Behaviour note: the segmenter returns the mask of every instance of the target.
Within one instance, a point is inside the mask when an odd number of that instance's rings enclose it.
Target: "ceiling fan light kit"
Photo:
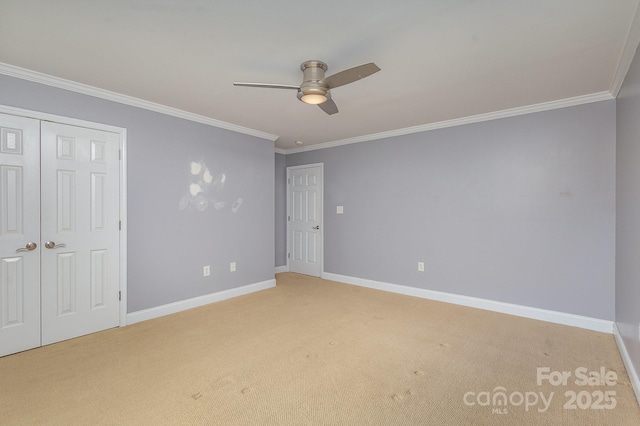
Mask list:
[[[311,90],[306,93],[301,90],[298,94],[298,98],[303,102],[313,105],[317,105],[323,103],[327,101],[327,96],[321,93],[313,93]]]
[[[265,83],[249,83],[233,82],[237,86],[289,89],[296,89],[298,99],[307,104],[317,105],[326,113],[330,115],[338,112],[338,109],[331,97],[330,89],[354,82],[381,70],[373,63],[369,63],[345,70],[325,78],[325,73],[328,68],[325,62],[317,60],[310,60],[301,64],[300,68],[303,73],[303,83],[299,86]]]

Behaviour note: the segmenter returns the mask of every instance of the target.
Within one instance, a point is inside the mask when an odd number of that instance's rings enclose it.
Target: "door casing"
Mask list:
[[[126,205],[127,197],[127,130],[124,128],[61,116],[2,105],[0,105],[0,113],[17,116],[31,118],[43,121],[49,121],[73,126],[84,127],[118,134],[120,143],[120,157],[121,157],[119,174],[120,182],[119,194],[121,229],[120,228],[119,251],[119,266],[120,303],[119,326],[127,326],[127,203]]]

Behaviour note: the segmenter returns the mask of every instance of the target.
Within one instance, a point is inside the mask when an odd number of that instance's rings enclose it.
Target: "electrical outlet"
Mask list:
[[[211,266],[207,265],[203,267],[203,276],[205,277],[210,276],[210,267]]]
[[[230,272],[235,272],[236,270],[236,262],[231,262],[230,265]]]
[[[424,262],[418,262],[418,271],[423,272],[424,272],[425,269]]]

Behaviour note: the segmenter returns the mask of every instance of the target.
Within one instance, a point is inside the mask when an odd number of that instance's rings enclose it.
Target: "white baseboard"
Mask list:
[[[412,287],[387,283],[330,273],[322,272],[322,278],[324,279],[406,295],[492,311],[533,319],[577,327],[612,334],[614,321],[610,321],[566,313],[496,301]]]
[[[278,273],[289,272],[289,269],[287,265],[282,265],[284,266],[279,266],[275,268],[275,272],[276,274]]]
[[[130,313],[127,314],[127,324],[131,324],[175,313],[232,298],[275,287],[276,283],[275,279],[269,280],[219,292],[193,298],[160,306]]]
[[[640,377],[633,364],[630,357],[623,339],[620,333],[617,323],[614,323],[614,337],[629,377],[639,405],[640,403]]]

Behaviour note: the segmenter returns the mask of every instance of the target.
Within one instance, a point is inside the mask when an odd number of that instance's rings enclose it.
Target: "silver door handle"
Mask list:
[[[316,226],[311,229],[318,230],[320,229],[319,225]]]
[[[63,243],[57,244],[55,242],[51,241],[47,241],[45,244],[45,246],[47,249],[51,249],[62,248],[66,247],[66,244]]]
[[[37,248],[37,244],[34,242],[30,242],[26,244],[24,248],[18,248],[16,251],[16,253],[21,252],[33,251],[34,250]]]

